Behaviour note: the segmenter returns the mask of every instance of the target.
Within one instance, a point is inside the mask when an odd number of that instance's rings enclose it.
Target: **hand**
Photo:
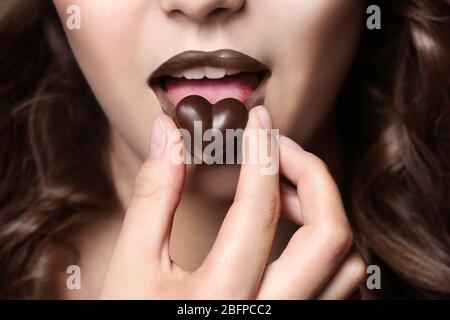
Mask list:
[[[352,249],[353,238],[343,206],[339,191],[325,163],[314,155],[304,150],[296,143],[283,135],[280,139],[280,165],[281,173],[297,187],[296,193],[292,188],[282,186],[281,197],[283,213],[286,217],[301,226],[292,237],[282,255],[275,261],[267,266],[257,298],[265,299],[346,299],[354,292],[365,278],[366,274],[366,266],[361,256],[356,249]]]
[[[109,263],[103,283],[100,298],[105,299],[296,299],[318,298],[333,299],[345,298],[355,290],[365,274],[364,264],[358,254],[349,252],[352,246],[352,236],[337,188],[325,165],[317,158],[286,138],[280,140],[280,160],[281,172],[298,187],[298,195],[280,191],[278,173],[271,175],[261,175],[262,164],[243,164],[234,201],[225,218],[213,247],[201,266],[195,272],[187,272],[169,258],[169,242],[174,213],[183,190],[185,166],[172,161],[171,154],[173,149],[182,150],[182,140],[169,139],[177,128],[169,117],[162,116],[154,123],[150,154],[137,177],[131,203],[127,211],[121,232]],[[302,226],[294,235],[280,258],[268,265],[267,262],[281,211],[290,219]],[[265,108],[259,107],[251,109],[247,129],[271,128],[271,119]],[[278,143],[273,140],[272,148],[278,147]],[[265,145],[253,147],[266,149]]]

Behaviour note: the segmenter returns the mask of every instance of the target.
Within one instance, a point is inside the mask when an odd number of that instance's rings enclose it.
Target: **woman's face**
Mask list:
[[[230,49],[246,54],[267,66],[270,76],[266,83],[264,103],[273,116],[275,125],[283,133],[302,143],[307,142],[331,108],[351,62],[358,41],[364,2],[356,0],[201,0],[123,0],[119,1],[99,0],[53,0],[65,27],[69,15],[66,11],[70,5],[78,5],[81,10],[81,29],[65,30],[77,60],[114,130],[134,153],[143,159],[147,154],[151,125],[156,116],[162,112],[161,104],[148,82],[150,75],[167,60],[180,53],[190,50],[212,51]],[[241,81],[231,81],[221,89],[221,85],[227,81],[217,80],[215,95],[238,95],[249,88]],[[201,85],[190,87],[187,79],[185,84],[171,95],[173,100],[201,89]],[[216,76],[222,72],[221,68],[210,71]]]

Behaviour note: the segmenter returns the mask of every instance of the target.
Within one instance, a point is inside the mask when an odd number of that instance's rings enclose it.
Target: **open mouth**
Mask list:
[[[249,109],[264,102],[266,84],[270,74],[270,69],[257,60],[237,51],[225,49],[211,52],[197,51],[186,51],[170,59],[158,68],[150,77],[148,83],[155,93],[165,113],[174,117],[176,105],[184,98],[191,95],[198,95],[203,97],[213,104],[226,98],[234,98],[241,101]]]

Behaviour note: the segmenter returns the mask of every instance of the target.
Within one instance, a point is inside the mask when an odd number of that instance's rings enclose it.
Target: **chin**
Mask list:
[[[233,199],[235,194],[240,172],[240,165],[189,165],[187,172],[186,190],[189,192],[201,195],[212,200],[220,200],[225,201]]]

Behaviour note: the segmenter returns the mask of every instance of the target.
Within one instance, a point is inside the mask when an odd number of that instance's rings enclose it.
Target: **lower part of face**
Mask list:
[[[301,143],[306,143],[316,132],[331,109],[353,57],[358,40],[363,10],[363,0],[317,0],[313,1],[271,0],[226,0],[222,1],[206,0],[126,0],[120,1],[98,0],[54,0],[76,58],[84,74],[113,128],[132,152],[142,159],[146,158],[152,123],[156,116],[163,112],[159,101],[147,82],[150,75],[163,63],[175,55],[187,50],[212,51],[222,49],[232,49],[250,56],[269,67],[271,75],[267,83],[264,103],[273,116],[275,127],[285,134]],[[73,12],[67,9],[74,5],[79,8],[80,28],[69,30],[65,25]]]

